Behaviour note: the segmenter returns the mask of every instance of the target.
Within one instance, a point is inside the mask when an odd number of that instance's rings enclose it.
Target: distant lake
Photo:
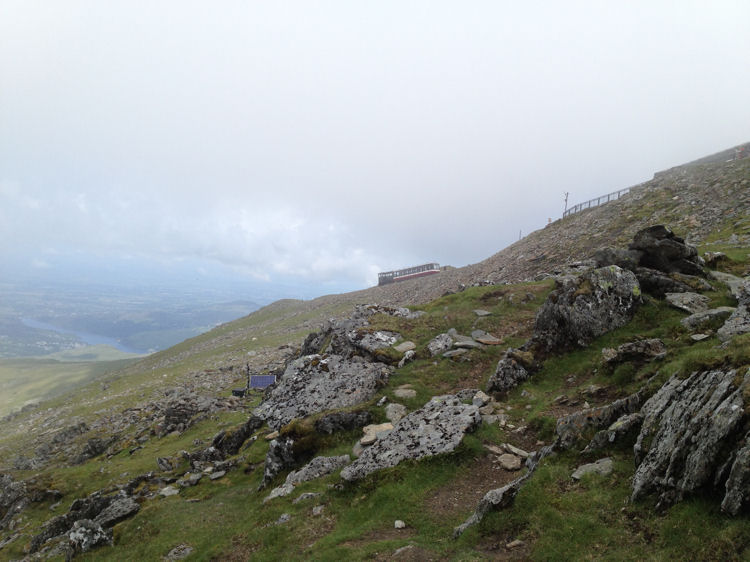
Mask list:
[[[119,340],[104,336],[83,332],[66,329],[62,329],[47,323],[28,318],[21,318],[22,323],[28,327],[42,330],[53,331],[61,334],[74,335],[88,345],[94,345],[105,344],[127,353],[137,354],[141,354],[142,352],[134,349],[122,344]]]

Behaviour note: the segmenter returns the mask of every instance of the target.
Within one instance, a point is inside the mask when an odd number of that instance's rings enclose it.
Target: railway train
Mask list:
[[[430,263],[421,265],[392,271],[378,273],[378,285],[383,285],[433,274],[441,272],[440,265],[437,263]]]

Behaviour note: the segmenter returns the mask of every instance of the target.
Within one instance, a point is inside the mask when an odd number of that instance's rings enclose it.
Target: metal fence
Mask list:
[[[596,207],[601,205],[618,199],[630,191],[632,187],[628,187],[587,201],[576,205],[566,210],[562,216],[565,217],[579,212],[586,209]]]

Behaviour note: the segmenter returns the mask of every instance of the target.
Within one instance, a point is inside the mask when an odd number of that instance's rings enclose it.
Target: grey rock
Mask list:
[[[469,350],[462,348],[454,349],[446,352],[442,354],[442,357],[449,359],[463,357]]]
[[[347,333],[347,337],[354,346],[372,354],[379,350],[388,348],[392,346],[401,339],[401,335],[394,332],[384,331],[373,331],[354,330]]]
[[[387,421],[386,423],[369,425],[363,428],[364,436],[360,439],[359,443],[364,446],[372,445],[376,440],[389,432],[393,429],[393,424]]]
[[[75,552],[84,553],[98,546],[111,545],[113,541],[112,531],[103,529],[102,526],[88,519],[83,519],[75,522],[71,530],[68,535],[69,541]]]
[[[349,361],[335,355],[327,356],[314,355],[304,357],[291,363],[278,383],[261,405],[255,409],[254,414],[265,421],[274,429],[278,429],[296,418],[301,418],[327,410],[355,406],[372,398],[380,388],[387,383],[391,369],[380,363],[365,363]]]
[[[678,278],[673,274],[668,274],[654,269],[643,267],[639,267],[634,271],[642,291],[658,298],[664,298],[667,293],[692,292],[694,289],[686,282],[690,279]]]
[[[746,278],[743,282],[738,291],[738,306],[722,327],[717,330],[717,336],[723,341],[727,341],[734,336],[750,332],[750,278]]]
[[[223,470],[218,470],[220,471],[216,471],[209,474],[209,479],[213,481],[217,480],[225,476],[227,471]]]
[[[632,482],[632,501],[651,493],[658,494],[658,507],[670,505],[681,500],[687,495],[705,486],[724,484],[723,466],[727,465],[733,451],[742,450],[744,433],[740,434],[744,412],[743,392],[750,384],[750,370],[745,374],[740,385],[736,386],[737,372],[730,369],[698,372],[683,380],[675,376],[669,379],[659,391],[644,404],[641,412],[645,417],[634,448],[636,469]]]
[[[221,451],[227,456],[233,455],[237,454],[242,446],[249,437],[264,425],[264,420],[258,417],[253,415],[243,424],[230,431],[223,430],[216,435],[212,441],[212,446]]]
[[[708,310],[710,300],[708,297],[692,292],[684,292],[680,293],[666,293],[665,298],[669,304],[679,309],[692,314]]]
[[[294,440],[289,437],[281,437],[271,441],[269,445],[269,449],[265,459],[263,480],[260,485],[260,488],[267,486],[279,473],[288,468],[290,468],[296,464],[296,460],[294,452]]]
[[[0,530],[6,528],[15,515],[21,512],[29,502],[26,484],[22,482],[15,481],[9,474],[0,474]]]
[[[596,267],[605,267],[611,265],[616,265],[626,270],[634,271],[638,265],[643,253],[638,250],[633,250],[618,248],[607,247],[596,251],[594,255],[594,259],[596,263]]]
[[[402,520],[395,520],[394,524],[394,528],[397,529],[404,529],[406,526],[405,522]]]
[[[463,389],[457,392],[455,395],[459,400],[464,401],[473,401],[474,396],[480,391],[480,389],[470,388],[466,388],[468,389]]]
[[[629,246],[630,250],[642,252],[638,265],[669,273],[676,272],[692,275],[703,275],[704,273],[701,262],[695,247],[688,244],[681,238],[675,235],[670,229],[663,225],[656,225],[641,230],[635,234],[633,241]]]
[[[386,418],[391,422],[396,422],[403,418],[407,413],[406,407],[401,404],[395,403],[391,403],[387,405],[385,412]]]
[[[141,505],[130,496],[121,494],[113,499],[94,519],[94,522],[105,528],[109,528],[122,521],[138,513]]]
[[[606,363],[617,364],[627,362],[641,364],[655,360],[664,358],[667,352],[666,347],[662,341],[656,338],[652,338],[625,343],[621,345],[612,353],[604,354]]]
[[[690,336],[691,340],[695,342],[699,342],[707,339],[711,337],[710,336],[709,334],[700,333],[698,334],[693,334]]]
[[[398,398],[407,399],[416,397],[416,390],[409,388],[398,388],[394,390],[394,396]]]
[[[319,497],[323,494],[322,493],[316,492],[307,492],[302,494],[293,500],[292,503],[295,504],[315,498]]]
[[[502,468],[509,471],[513,471],[520,470],[521,466],[521,459],[517,456],[513,454],[509,453],[504,453],[497,458],[498,462]]]
[[[722,321],[730,317],[735,310],[735,307],[722,306],[717,308],[708,310],[704,312],[696,313],[684,318],[680,321],[683,326],[689,329],[696,329],[700,327]]]
[[[394,466],[404,460],[422,458],[452,451],[458,446],[466,432],[472,430],[480,423],[481,419],[476,406],[464,404],[454,395],[433,397],[426,405],[405,417],[395,424],[392,431],[364,450],[359,458],[343,469],[341,475],[344,480],[351,481],[358,480],[375,471]]]
[[[565,276],[558,280],[556,288],[550,295],[540,309],[536,318],[533,339],[534,345],[546,352],[558,351],[585,346],[597,337],[629,322],[641,301],[639,284],[633,273],[614,265],[592,270],[578,276]]]
[[[488,404],[491,400],[489,396],[485,393],[480,390],[472,398],[472,404],[480,408]]]
[[[447,334],[440,334],[434,338],[427,345],[428,351],[432,357],[439,355],[444,353],[450,349],[453,343],[453,338]]]
[[[643,421],[643,415],[638,412],[634,413],[626,414],[619,418],[606,429],[597,432],[583,451],[587,453],[605,448],[610,445],[617,443],[634,443],[636,439]]]
[[[160,489],[158,493],[162,496],[164,497],[168,497],[179,494],[180,490],[179,489],[174,487],[174,486],[169,485],[164,487]]]
[[[571,478],[575,480],[579,480],[589,474],[610,475],[613,470],[613,462],[611,458],[607,457],[607,458],[600,459],[592,463],[581,465],[572,473]]]
[[[726,492],[721,505],[723,511],[732,515],[738,515],[742,509],[750,505],[750,431],[744,436],[744,441],[737,450],[725,487]]]
[[[291,515],[287,513],[283,513],[278,519],[275,523],[277,525],[285,524],[291,520]]]
[[[494,372],[489,378],[487,388],[487,392],[505,392],[515,387],[526,380],[530,377],[530,373],[524,365],[522,358],[517,352],[519,350],[508,349],[504,355],[499,361]]]
[[[175,547],[169,551],[165,558],[166,561],[170,561],[181,560],[188,557],[194,552],[194,548],[192,546],[183,543]]]
[[[312,515],[314,516],[318,516],[322,515],[323,511],[324,511],[325,507],[324,505],[318,505],[313,507],[312,511]]]
[[[737,299],[739,299],[741,292],[741,288],[744,282],[743,278],[725,272],[711,271],[709,276],[725,284],[729,289],[731,294]]]
[[[174,468],[170,459],[164,457],[160,457],[156,459],[157,465],[160,470],[164,472],[169,472]]]
[[[265,502],[277,497],[287,496],[293,492],[295,486],[301,483],[315,479],[332,473],[349,463],[351,459],[349,455],[334,457],[316,457],[306,465],[297,471],[293,471],[288,474],[284,484],[272,490],[269,496],[264,499]]]
[[[191,487],[197,485],[201,479],[203,475],[201,472],[192,472],[178,481],[178,484],[182,487]]]
[[[472,339],[468,339],[461,341],[456,341],[453,343],[453,347],[459,349],[478,349],[483,348],[482,344]]]
[[[585,440],[586,434],[609,427],[624,415],[636,413],[646,398],[647,389],[644,387],[636,393],[603,406],[581,410],[558,419],[556,427],[557,438],[556,442],[560,448],[567,449],[577,443]]]
[[[410,350],[406,352],[397,365],[398,368],[402,368],[405,365],[413,360],[416,356],[416,352],[412,350]]]
[[[318,433],[327,434],[331,434],[338,431],[346,431],[365,426],[371,422],[371,415],[369,411],[365,410],[357,410],[359,411],[337,412],[326,415],[315,421],[315,429]]]
[[[405,341],[398,345],[394,346],[395,350],[401,353],[406,353],[407,351],[411,351],[415,349],[417,345],[413,342],[409,341]]]
[[[488,311],[480,309],[475,309],[477,310],[474,310],[475,315],[479,317],[485,317],[491,315],[492,313]]]

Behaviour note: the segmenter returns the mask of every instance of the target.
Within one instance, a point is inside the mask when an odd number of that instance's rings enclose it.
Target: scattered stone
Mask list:
[[[394,528],[397,529],[404,529],[406,526],[405,522],[401,520],[396,520],[394,523]]]
[[[499,345],[503,342],[496,337],[482,330],[474,330],[472,333],[472,338],[476,341],[482,344],[487,345]]]
[[[679,309],[692,314],[708,311],[710,299],[708,297],[692,292],[683,292],[679,293],[666,293],[665,298],[669,304]]]
[[[458,446],[466,432],[474,429],[480,423],[481,419],[476,406],[464,404],[454,395],[433,397],[425,406],[411,413],[396,423],[391,431],[362,452],[361,456],[342,470],[341,475],[344,480],[351,481],[358,480],[375,471],[398,465],[402,460],[422,458],[452,451]]]
[[[488,404],[479,408],[479,413],[482,415],[490,415],[494,414],[495,410],[495,406],[492,404]]]
[[[179,494],[179,489],[174,487],[170,485],[163,488],[159,490],[158,494],[164,497],[167,497]]]
[[[491,315],[492,313],[488,311],[480,309],[475,309],[477,310],[474,310],[475,315],[479,317],[485,317]]]
[[[486,405],[490,402],[490,397],[485,393],[480,390],[473,396],[472,400],[472,404],[478,407],[482,407]],[[493,409],[494,411],[494,406]]]
[[[168,552],[165,558],[166,561],[170,561],[181,560],[191,555],[194,551],[193,547],[184,543],[177,546]]]
[[[203,475],[201,472],[193,472],[189,473],[177,482],[181,487],[191,487],[197,485],[201,479]]]
[[[113,498],[110,503],[99,512],[94,518],[94,522],[105,528],[109,528],[122,521],[136,514],[140,510],[140,505],[136,500],[129,496],[121,494]]]
[[[611,458],[607,457],[596,461],[593,463],[585,464],[578,467],[571,475],[572,479],[579,480],[584,476],[588,474],[597,474],[606,476],[612,473],[613,469],[613,462]]]
[[[277,430],[275,430],[265,436],[265,440],[270,441],[279,437],[279,431]]]
[[[395,423],[404,417],[408,412],[405,406],[401,404],[395,403],[391,403],[386,407],[385,412],[386,418],[391,422]]]
[[[387,396],[382,396],[378,401],[376,405],[379,407],[381,407],[386,404],[387,400],[388,400]]]
[[[386,422],[387,423],[370,425],[363,427],[364,436],[360,439],[359,443],[364,446],[372,445],[378,438],[381,433],[390,431],[394,427],[392,423]]]
[[[291,520],[291,515],[287,513],[283,513],[275,523],[277,525],[285,524]]]
[[[498,457],[498,462],[502,468],[509,471],[513,471],[520,470],[521,466],[521,459],[513,454],[508,453],[504,453]]]
[[[322,515],[323,512],[325,507],[324,505],[317,505],[312,508],[312,516],[318,516]]]
[[[483,345],[476,341],[469,339],[470,340],[459,341],[455,341],[452,346],[457,349],[479,349],[483,347]]]
[[[405,365],[413,360],[416,356],[416,352],[412,350],[410,350],[406,352],[397,365],[398,368],[402,368]]]
[[[170,459],[163,457],[159,457],[156,461],[158,466],[161,471],[166,472],[173,470],[173,466]]]
[[[416,397],[417,392],[413,389],[409,388],[398,387],[400,388],[395,389],[394,394],[395,397],[404,399],[408,399]]]
[[[504,443],[503,448],[508,452],[521,458],[525,459],[529,457],[529,453],[520,448],[516,447],[509,443]]]
[[[447,334],[444,333],[437,336],[427,344],[428,351],[432,357],[443,354],[450,349],[453,343],[453,338]]]
[[[210,474],[209,477],[211,481],[217,480],[225,476],[226,475],[226,471],[222,470],[221,471],[217,471]]]
[[[322,493],[316,492],[307,492],[302,494],[293,500],[292,503],[295,504],[312,499],[317,497],[321,497]]]
[[[516,539],[506,544],[506,549],[511,550],[519,548],[525,546],[526,543],[522,540]]]
[[[743,282],[743,278],[725,272],[711,271],[709,276],[725,284],[729,287],[731,294],[737,299],[739,299]]]
[[[468,350],[464,348],[458,348],[460,349],[455,349],[444,353],[443,352],[442,357],[449,359],[460,357],[464,355],[468,352]]]
[[[395,350],[401,353],[405,353],[409,351],[413,350],[416,348],[416,344],[410,341],[406,341],[394,347]]]
[[[709,334],[700,333],[698,334],[694,334],[690,336],[691,340],[695,342],[699,342],[707,339],[711,337],[710,336]]]

